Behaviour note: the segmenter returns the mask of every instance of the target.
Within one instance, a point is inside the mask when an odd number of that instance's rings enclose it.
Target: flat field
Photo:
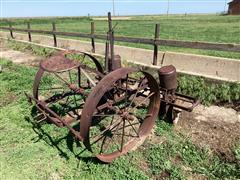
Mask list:
[[[115,35],[124,36],[137,37],[154,38],[154,32],[155,24],[160,23],[160,38],[167,39],[197,41],[201,41],[223,43],[235,43],[240,44],[240,16],[205,15],[175,15],[167,16],[161,15],[163,16],[133,16],[129,18],[119,19],[113,20],[113,24],[115,25]],[[75,32],[90,33],[90,22],[95,21],[96,33],[99,34],[106,34],[108,26],[107,21],[103,19],[105,18],[95,19],[81,17],[69,18],[64,18],[57,18],[19,19],[10,19],[14,27],[26,28],[26,21],[31,21],[31,28],[35,29],[50,30],[52,29],[51,22],[56,21],[57,30],[62,31]],[[172,51],[192,53],[240,59],[240,53],[235,53],[215,51],[190,49],[183,48],[167,47],[161,46],[159,50],[168,51]],[[142,48],[153,49],[153,47],[148,45],[125,43],[116,43],[118,44]],[[6,19],[3,19],[0,23],[0,25],[7,25]]]

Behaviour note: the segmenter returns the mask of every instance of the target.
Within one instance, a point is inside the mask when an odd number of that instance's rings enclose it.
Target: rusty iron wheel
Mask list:
[[[35,77],[33,89],[33,97],[43,102],[48,107],[59,115],[66,121],[71,122],[80,119],[81,113],[86,97],[90,92],[92,87],[94,87],[103,76],[103,70],[99,62],[92,56],[88,54],[84,53],[78,53],[78,60],[73,60],[64,56],[54,56],[45,60],[40,63],[40,67]],[[52,120],[56,125],[61,126],[63,125],[56,119],[52,118]],[[44,114],[48,112],[40,112]],[[90,66],[86,65],[89,62]]]
[[[150,132],[158,115],[160,104],[159,88],[157,82],[150,74],[131,68],[120,68],[106,75],[91,92],[86,101],[82,112],[80,128],[80,133],[86,148],[94,153],[98,159],[104,162],[109,163],[119,156],[123,155],[141,145]]]

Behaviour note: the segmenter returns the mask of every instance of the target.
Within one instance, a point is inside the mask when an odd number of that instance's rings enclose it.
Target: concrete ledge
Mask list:
[[[153,52],[152,50],[141,49],[115,45],[115,53],[120,55],[124,61],[125,60],[138,64],[151,67],[158,68],[164,65],[172,64],[176,67],[178,72],[182,73],[195,75],[218,80],[236,82],[236,81],[240,82],[240,60],[224,58],[206,56],[189,54],[170,52],[158,52],[158,66],[152,66]],[[75,49],[77,50],[91,52],[91,42],[63,38],[57,37],[58,49]],[[51,36],[37,35],[33,34],[32,37],[34,43],[39,44],[45,45],[52,48],[53,44],[53,39]],[[96,54],[103,56],[105,52],[105,44],[101,43],[96,43]],[[27,34],[18,33],[14,33],[15,40],[20,40],[27,41]],[[0,32],[0,37],[5,38],[10,38],[9,32]]]

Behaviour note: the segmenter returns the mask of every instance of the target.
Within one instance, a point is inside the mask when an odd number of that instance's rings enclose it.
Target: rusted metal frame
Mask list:
[[[30,22],[27,22],[28,36],[28,37],[29,42],[33,42],[32,41],[31,33],[30,28],[31,30],[30,26]]]
[[[193,110],[193,107],[186,107],[179,105],[178,105],[174,103],[172,103],[163,99],[161,99],[161,103],[162,102],[166,103],[166,105],[170,105],[181,109],[186,111],[190,111],[189,112]]]
[[[107,75],[100,81],[96,87],[94,87],[91,93],[86,100],[85,105],[82,112],[81,119],[81,124],[80,128],[81,128],[80,132],[82,137],[85,137],[83,142],[86,147],[91,151],[91,147],[89,133],[92,117],[97,110],[97,107],[100,101],[104,96],[112,87],[117,81],[125,78],[127,74],[131,73],[136,72],[136,69],[130,68],[121,68],[111,72]],[[140,139],[145,138],[150,132],[154,124],[155,119],[157,116],[159,109],[159,105],[160,99],[158,85],[156,81],[150,74],[143,72],[148,81],[150,90],[153,93],[149,96],[150,100],[150,104],[148,109],[148,113],[153,115],[146,118],[139,128],[139,138],[135,137],[127,142],[122,147],[122,151],[117,150],[110,153],[104,154],[100,154],[96,155],[99,159],[105,162],[110,162],[117,157],[126,153],[133,148],[139,143]],[[125,96],[123,96],[121,100],[125,100]],[[118,145],[120,146],[121,141]]]
[[[93,60],[94,63],[96,67],[97,71],[91,68],[87,67],[86,65],[82,65],[81,63],[81,66],[82,68],[90,70],[91,69],[91,71],[96,73],[97,74],[102,77],[103,75],[104,77],[104,71],[101,65],[97,59],[92,55],[88,53],[76,50],[72,50],[71,53],[79,54],[79,55],[83,54],[85,59],[85,56],[89,57],[92,61]]]
[[[130,37],[118,36],[114,36],[114,41],[145,44],[152,45],[156,44],[157,45],[168,46],[179,47],[197,49],[216,50],[221,51],[240,52],[240,44],[236,44],[218,43],[200,42],[196,41],[196,42],[191,41],[175,40],[163,40],[165,39],[156,40],[149,38],[138,38]],[[83,33],[67,32],[61,32],[56,31],[55,34],[57,35],[68,36],[86,38],[92,38],[93,36],[90,34]],[[16,31],[23,32],[28,32],[28,29],[13,28],[5,27],[0,27],[0,29]],[[35,33],[39,33],[53,35],[52,31],[40,30],[30,30],[30,32]],[[95,39],[106,40],[108,36],[104,35],[97,35],[95,34],[94,36]]]
[[[154,45],[153,60],[153,65],[157,65],[158,51],[158,44],[155,43],[159,38],[160,34],[159,36],[160,29],[160,25],[158,24],[157,24],[155,26],[155,39]]]
[[[183,100],[185,100],[187,102],[191,102],[195,103],[200,101],[196,98],[186,95],[175,92],[174,94],[176,95],[176,99]],[[166,93],[169,91],[167,89],[160,87],[159,88],[161,93],[162,90],[162,94]]]
[[[185,102],[190,103],[193,105],[189,107],[187,107],[180,105],[177,104],[173,102],[171,102],[162,98],[161,99],[162,102],[166,103],[166,105],[170,105],[186,111],[190,112],[198,105],[200,101],[195,98],[188,96],[177,93],[173,93],[177,96],[175,96],[175,100],[180,100]],[[159,93],[163,95],[166,93]]]
[[[66,84],[66,86],[70,88],[70,89],[76,93],[84,96],[88,96],[89,94],[88,92],[87,94],[83,88],[79,88],[68,82],[59,75],[56,73],[53,74],[55,75]]]
[[[95,53],[95,43],[94,36],[95,30],[95,26],[94,22],[91,22],[91,36],[92,36],[91,40],[92,48],[92,52]]]
[[[12,24],[10,22],[9,25],[9,29],[11,38],[14,39],[13,32]]]
[[[67,123],[58,115],[56,113],[46,106],[45,105],[42,101],[38,100],[33,97],[28,95],[29,97],[30,98],[38,104],[36,105],[40,105],[40,107],[42,107],[46,112],[50,114],[56,118],[65,126],[81,141],[83,140],[83,139],[79,133],[79,132],[75,130]]]
[[[59,127],[63,127],[63,126],[59,121],[61,120],[58,121],[52,117],[48,114],[47,114],[45,110],[38,105],[36,101],[36,107],[44,116],[46,118],[40,121],[37,121],[37,123],[39,123],[48,119],[57,126]]]
[[[187,100],[189,102],[195,102],[193,103],[200,101],[198,99],[190,96],[181,94],[179,93],[175,93],[176,97],[176,99],[183,100]]]
[[[57,43],[56,32],[56,26],[55,22],[52,22],[52,32],[54,43],[54,47],[57,47]]]

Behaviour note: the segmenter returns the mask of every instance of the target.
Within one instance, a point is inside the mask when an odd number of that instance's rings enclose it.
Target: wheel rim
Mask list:
[[[149,74],[145,72],[141,72],[144,78],[140,77],[133,79],[132,75],[137,73],[137,70],[130,68],[121,68],[105,76],[97,86],[93,90],[87,99],[82,112],[81,123],[81,136],[83,137],[85,146],[91,151],[102,161],[107,163],[111,162],[116,158],[124,154],[142,144],[146,137],[150,133],[158,114],[160,103],[158,85],[154,78]],[[100,104],[105,104],[110,102],[111,106],[101,111],[97,110],[103,105]],[[140,116],[137,115],[136,110],[141,112]],[[137,82],[134,84],[135,79]]]
[[[80,54],[84,56],[84,58],[80,60],[80,66],[72,69],[68,69],[64,71],[58,72],[49,71],[45,70],[40,66],[40,67],[35,77],[33,88],[33,95],[37,100],[41,100],[47,106],[62,117],[64,120],[70,119],[75,120],[80,119],[81,111],[86,98],[86,96],[75,92],[68,87],[76,88],[80,88],[89,93],[94,85],[89,80],[86,76],[86,73],[92,82],[93,81],[96,85],[100,79],[99,74],[103,74],[97,70],[103,71],[99,63],[96,64],[96,58],[92,59],[92,57],[84,54]],[[86,63],[87,61],[92,61],[93,63],[92,67],[85,66],[82,62],[84,59]],[[85,57],[89,57],[86,61]],[[94,68],[94,64],[96,65]]]

